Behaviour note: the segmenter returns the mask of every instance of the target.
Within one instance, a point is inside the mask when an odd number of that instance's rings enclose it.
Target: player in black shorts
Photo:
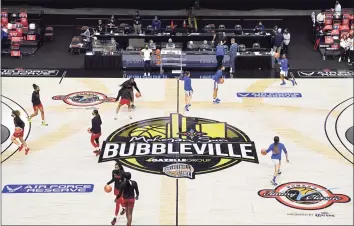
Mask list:
[[[122,87],[119,91],[115,101],[116,102],[120,99],[119,103],[116,109],[116,114],[114,118],[116,121],[120,109],[123,105],[127,105],[128,107],[129,114],[130,114],[132,106],[131,103],[133,99],[133,92],[131,86],[130,88],[128,87],[122,86]],[[131,115],[129,115],[129,118],[132,119]]]
[[[122,84],[121,83],[121,87],[123,87],[130,88],[132,93],[132,98],[131,105],[132,109],[135,109],[134,101],[134,97],[133,88],[139,93],[141,94],[140,90],[139,90],[135,81],[134,78],[130,78],[130,79],[126,81]]]
[[[134,209],[135,200],[138,200],[139,196],[139,192],[138,185],[136,181],[131,180],[131,173],[127,172],[125,174],[125,181],[120,184],[119,193],[116,198],[115,200],[119,200],[122,195],[123,197],[123,206],[126,208],[127,226],[131,226],[132,220],[133,209]]]
[[[124,175],[125,177],[125,173],[123,167],[118,162],[115,164],[115,168],[112,172],[112,179],[106,184],[109,185],[114,182],[114,194],[116,197],[119,193],[119,188],[121,183],[125,180]],[[121,205],[122,205],[122,209],[121,214],[122,216],[125,212],[125,209],[122,202],[123,201],[123,197],[122,197],[116,201],[115,213],[114,218],[111,223],[113,225],[115,225],[117,216],[118,216],[119,210]]]

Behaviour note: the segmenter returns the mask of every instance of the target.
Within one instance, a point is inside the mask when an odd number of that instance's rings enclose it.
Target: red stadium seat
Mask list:
[[[332,25],[333,23],[334,22],[330,19],[326,20],[328,19],[325,20],[325,25]]]
[[[325,44],[326,44],[330,45],[334,43],[334,41],[332,37],[330,36],[325,36]]]
[[[333,28],[332,24],[330,25],[325,25],[325,27],[323,29],[324,32],[328,32],[332,30]]]
[[[348,25],[343,25],[340,27],[340,31],[343,32],[349,32],[349,30],[350,30]]]
[[[340,28],[340,24],[339,23],[335,23],[334,25],[333,23],[333,29],[335,30],[339,30]]]
[[[349,23],[349,19],[343,19],[342,21],[342,25],[347,25],[348,27]]]
[[[344,13],[343,15],[343,19],[351,19],[351,15],[348,13]]]
[[[340,30],[338,29],[334,29],[336,30],[332,30],[331,33],[332,36],[339,36]]]
[[[28,27],[28,22],[27,17],[23,17],[25,18],[21,18],[21,23],[23,27]]]

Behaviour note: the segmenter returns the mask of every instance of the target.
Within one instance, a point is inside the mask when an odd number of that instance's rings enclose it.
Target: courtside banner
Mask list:
[[[4,77],[54,77],[61,76],[61,74],[62,74],[60,70],[50,69],[1,69],[1,76]]]
[[[93,192],[94,186],[93,184],[9,184],[4,186],[2,193],[12,194],[19,193],[24,193],[28,194],[33,193],[89,193]]]
[[[354,76],[354,71],[353,69],[349,69],[343,70],[338,69],[328,70],[330,69],[322,70],[316,70],[302,69],[304,70],[298,69],[290,69],[289,72],[290,74],[291,72],[294,77],[307,78],[353,78]]]
[[[242,98],[302,98],[302,94],[300,93],[290,93],[272,92],[238,92],[237,95],[237,97]]]

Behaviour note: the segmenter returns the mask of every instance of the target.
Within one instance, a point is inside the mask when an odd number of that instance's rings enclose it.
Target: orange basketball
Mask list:
[[[219,83],[219,84],[223,84],[224,82],[224,78],[220,78]]]
[[[140,98],[141,96],[142,95],[138,92],[135,94],[136,98]]]
[[[104,190],[106,191],[104,192],[110,193],[112,191],[112,187],[109,185],[105,185]]]
[[[261,152],[262,155],[266,155],[267,153],[265,149],[262,149]]]

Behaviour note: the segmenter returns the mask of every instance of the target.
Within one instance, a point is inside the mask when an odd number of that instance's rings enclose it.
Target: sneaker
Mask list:
[[[25,151],[25,155],[27,155],[30,150],[30,148],[26,148]]]
[[[277,186],[277,183],[273,180],[271,180],[271,184],[275,186]]]
[[[292,80],[291,81],[293,85],[294,86],[295,86],[295,82],[296,81]]]
[[[146,76],[146,73],[144,73],[144,76]]]
[[[113,218],[112,222],[111,220],[111,225],[115,225],[116,223],[116,218]]]
[[[279,85],[287,85],[285,84],[287,83],[283,82]]]
[[[122,210],[120,214],[120,215],[124,215],[126,211],[125,207],[124,209],[123,207]]]
[[[214,100],[213,103],[215,104],[219,104],[220,102],[216,100]]]
[[[117,117],[114,117],[114,120],[117,120]]]
[[[185,107],[186,112],[187,111],[189,111],[188,106],[187,104]]]
[[[42,122],[42,126],[48,126],[48,124],[44,122]]]
[[[29,117],[27,118],[29,123],[33,122],[31,121],[31,117]]]
[[[148,73],[148,76],[150,76],[150,73]]]
[[[222,101],[218,98],[216,98],[216,101],[218,102]]]
[[[132,119],[132,116],[129,116],[129,119]]]
[[[278,175],[279,175],[283,172],[280,171],[278,171]]]
[[[189,107],[191,107],[191,104],[188,104]]]
[[[22,151],[23,147],[24,147],[22,143],[21,146],[20,146],[18,151],[20,151],[18,152]]]
[[[338,62],[341,62],[341,58],[339,58]]]
[[[131,107],[133,109],[135,109],[136,108],[134,104],[132,104]]]

